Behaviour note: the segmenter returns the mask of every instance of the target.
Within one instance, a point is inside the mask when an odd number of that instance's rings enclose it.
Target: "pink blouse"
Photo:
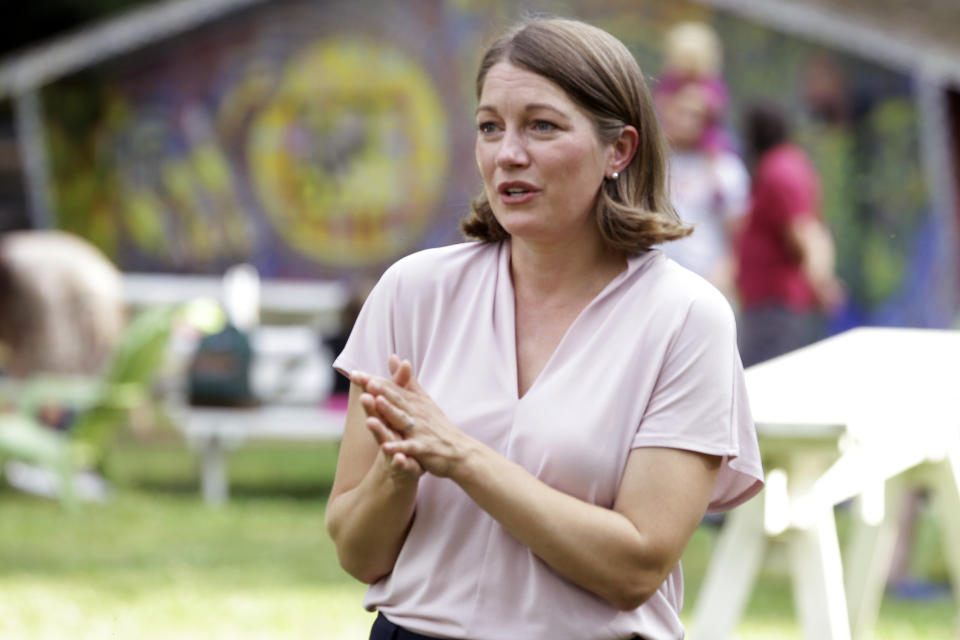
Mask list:
[[[388,269],[368,298],[346,346],[333,365],[341,371],[360,369],[387,376],[387,358],[392,352],[412,361],[414,374],[455,426],[521,465],[546,484],[587,502],[612,508],[630,449],[647,446],[670,447],[724,456],[710,506],[713,511],[729,509],[759,492],[763,477],[755,430],[747,401],[732,311],[723,296],[704,280],[653,250],[634,258],[578,316],[527,393],[518,399],[514,304],[509,243],[468,243],[423,251],[402,259]],[[624,612],[557,574],[467,497],[454,482],[426,474],[420,480],[413,524],[392,572],[369,587],[363,604],[410,630],[442,638],[612,640],[638,634],[651,640],[681,638],[682,574],[679,563],[654,596],[636,610]]]

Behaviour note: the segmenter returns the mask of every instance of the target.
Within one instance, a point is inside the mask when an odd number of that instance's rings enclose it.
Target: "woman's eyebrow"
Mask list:
[[[554,106],[544,103],[530,103],[524,107],[524,111],[548,110],[556,113],[559,115],[566,117],[567,114]],[[494,113],[498,113],[498,111],[493,105],[479,105],[476,111],[479,115],[481,111]]]
[[[548,110],[556,113],[559,115],[566,117],[566,113],[559,109],[549,104],[543,103],[532,103],[525,106],[525,111]]]

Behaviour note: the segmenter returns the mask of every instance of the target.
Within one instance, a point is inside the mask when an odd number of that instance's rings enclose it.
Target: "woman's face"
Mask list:
[[[514,237],[537,241],[563,240],[585,232],[598,234],[593,219],[593,206],[600,187],[609,169],[614,146],[601,144],[591,119],[560,87],[542,76],[502,61],[490,69],[483,84],[477,116],[476,160],[483,179],[486,195],[498,222]]]
[[[689,149],[695,147],[699,142],[706,128],[708,121],[708,108],[707,99],[702,88],[692,83],[684,86],[671,96],[667,97],[661,104],[661,119],[667,139],[674,148],[681,149]]]

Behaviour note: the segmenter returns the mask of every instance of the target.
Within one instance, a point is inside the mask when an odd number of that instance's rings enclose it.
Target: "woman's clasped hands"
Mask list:
[[[442,477],[450,477],[465,458],[470,445],[470,438],[453,426],[430,396],[413,376],[411,363],[394,355],[390,356],[388,364],[391,375],[390,380],[361,371],[351,371],[350,380],[365,390],[360,399],[366,416],[365,424],[377,441],[393,476],[419,477],[424,471]]]

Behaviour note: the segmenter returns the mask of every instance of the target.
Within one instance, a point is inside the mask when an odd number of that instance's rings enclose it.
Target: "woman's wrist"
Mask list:
[[[451,467],[449,478],[462,487],[466,487],[477,482],[483,475],[485,469],[489,467],[489,456],[495,452],[479,441],[464,435],[464,442],[458,448],[458,454]]]
[[[392,495],[403,495],[412,491],[415,492],[419,481],[419,475],[400,469],[394,467],[393,458],[385,456],[382,452],[379,455],[379,461],[374,467],[376,475],[375,484],[385,489]]]

